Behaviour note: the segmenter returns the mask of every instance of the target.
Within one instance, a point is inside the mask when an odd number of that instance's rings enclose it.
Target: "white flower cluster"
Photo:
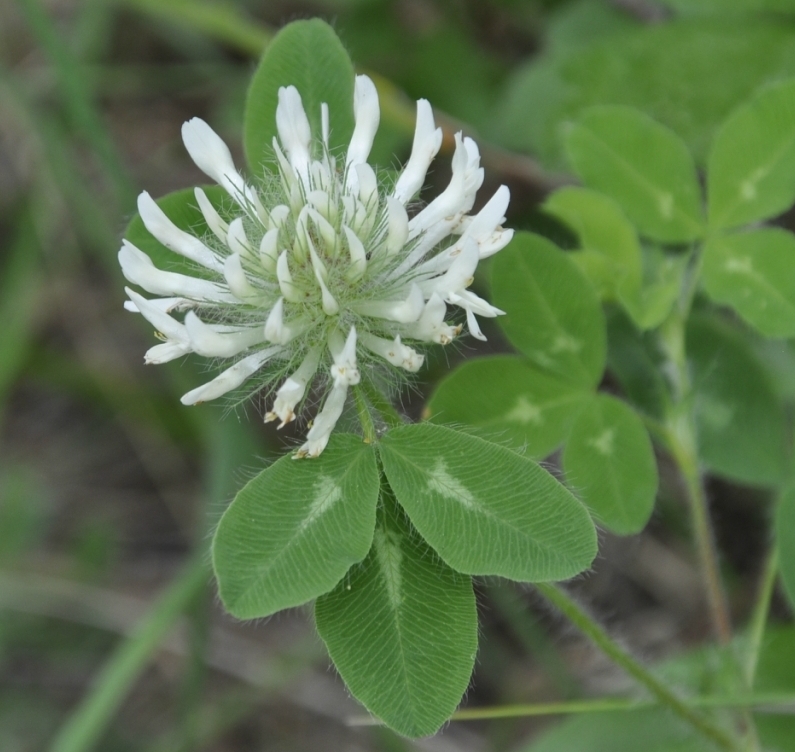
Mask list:
[[[343,164],[329,149],[329,108],[322,104],[322,133],[314,138],[298,90],[292,86],[279,89],[274,150],[280,177],[260,190],[247,183],[235,168],[229,149],[205,122],[197,118],[183,124],[183,144],[198,167],[227,191],[235,209],[221,213],[198,187],[194,196],[210,231],[203,239],[177,228],[145,191],[137,199],[144,227],[161,243],[196,266],[195,276],[158,269],[146,253],[125,240],[118,256],[126,280],[156,297],[148,299],[128,288],[128,310],[140,312],[157,330],[162,341],[146,353],[146,363],[162,363],[192,352],[211,358],[234,359],[234,363],[214,379],[182,396],[185,405],[219,398],[259,373],[265,383],[286,376],[265,419],[289,423],[317,373],[330,374],[328,394],[297,456],[317,456],[323,451],[345,405],[348,387],[359,383],[366,366],[378,360],[415,373],[425,359],[411,345],[450,342],[462,329],[445,321],[448,304],[464,309],[470,334],[483,340],[476,316],[492,317],[504,313],[469,290],[478,261],[497,252],[507,244],[514,233],[501,227],[509,199],[509,190],[502,185],[478,214],[469,216],[484,175],[475,141],[457,134],[450,184],[440,195],[410,218],[406,208],[422,187],[428,168],[443,142],[427,100],[418,100],[416,129],[410,159],[395,182],[385,188],[367,161],[381,116],[375,86],[367,76],[356,77],[354,107],[355,127]],[[185,312],[182,321],[171,314]]]

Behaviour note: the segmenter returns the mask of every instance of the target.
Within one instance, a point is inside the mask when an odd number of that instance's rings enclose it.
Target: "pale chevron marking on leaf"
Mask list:
[[[614,448],[615,430],[611,428],[608,428],[597,437],[588,441],[588,444],[597,450],[601,454],[605,456],[609,456],[613,454]]]
[[[674,201],[674,196],[670,193],[667,192],[659,194],[658,198],[658,204],[661,215],[667,219],[671,219],[673,217]]]
[[[389,534],[378,528],[374,535],[374,545],[376,556],[384,578],[388,598],[392,607],[396,609],[402,605],[402,576],[401,567],[403,555],[399,544],[390,538]]]
[[[315,497],[309,510],[307,516],[301,523],[298,532],[302,532],[315,522],[321,516],[330,510],[334,504],[341,500],[343,495],[341,486],[328,476],[323,475],[319,477],[314,485]]]
[[[726,259],[725,267],[726,271],[734,273],[745,274],[751,274],[754,272],[751,258],[746,256],[747,257],[733,258]]]
[[[560,353],[564,352],[577,353],[582,349],[583,343],[567,334],[559,334],[552,344],[551,351],[554,353]]]
[[[525,425],[532,423],[537,426],[542,425],[544,421],[541,408],[530,402],[525,395],[520,395],[517,400],[515,405],[504,417],[505,420],[518,423]]]
[[[470,491],[458,480],[450,475],[442,458],[439,458],[428,480],[427,485],[428,490],[439,494],[448,499],[456,501],[466,508],[471,510],[480,509],[480,506]]]

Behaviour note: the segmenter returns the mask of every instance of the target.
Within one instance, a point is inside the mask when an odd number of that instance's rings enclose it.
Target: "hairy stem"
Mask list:
[[[700,734],[709,739],[722,749],[732,752],[739,752],[742,748],[726,731],[712,722],[694,709],[621,647],[573,600],[560,587],[547,583],[536,583],[538,590],[579,629],[586,635],[612,660],[649,691],[660,704],[665,706],[689,724]]]
[[[778,551],[774,546],[769,553],[766,561],[760,582],[757,599],[750,622],[748,641],[743,670],[746,688],[749,692],[753,687],[772,597],[774,590],[778,572]]]
[[[367,399],[376,410],[387,425],[392,428],[404,425],[405,421],[386,396],[370,383],[366,382],[362,382],[357,388],[362,390]]]
[[[723,645],[728,645],[732,639],[732,629],[728,605],[720,576],[717,551],[709,516],[709,509],[695,450],[695,438],[691,415],[682,415],[679,419],[672,422],[669,446],[685,483],[688,499],[692,525],[714,631],[719,642]]]
[[[592,713],[641,711],[661,706],[659,702],[652,700],[643,701],[624,698],[599,698],[548,703],[512,705],[464,709],[455,713],[450,720],[459,721],[554,715],[574,715]],[[686,703],[690,708],[761,708],[770,712],[778,712],[782,714],[790,714],[795,706],[795,695],[772,693],[720,696],[702,696],[687,698]]]
[[[360,384],[354,387],[354,394],[357,411],[365,442],[372,445],[376,440],[376,432],[370,409],[367,403],[367,399]]]

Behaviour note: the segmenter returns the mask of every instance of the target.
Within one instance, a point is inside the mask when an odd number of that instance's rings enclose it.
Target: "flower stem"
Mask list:
[[[468,708],[454,713],[450,720],[459,721],[552,715],[568,715],[611,712],[631,712],[659,707],[660,703],[654,700],[641,700],[622,698],[600,698],[547,703],[510,705],[478,708]],[[744,696],[703,696],[688,698],[687,705],[692,708],[750,708],[755,707],[776,708],[782,713],[790,713],[795,704],[795,695],[772,693],[763,693]]]
[[[367,399],[361,385],[357,385],[353,390],[359,419],[362,429],[365,443],[371,444],[376,441],[376,433],[370,409],[367,403]]]
[[[746,689],[750,691],[753,687],[760,653],[773,593],[778,573],[778,553],[777,548],[773,547],[768,555],[762,575],[757,599],[750,623],[748,642],[743,671]]]
[[[711,740],[721,748],[730,752],[737,752],[743,748],[724,730],[699,713],[617,644],[593,619],[560,588],[548,583],[536,583],[536,588],[579,629],[585,634],[610,658],[650,692],[660,704],[665,706],[692,726],[697,732]]]
[[[718,557],[714,537],[709,518],[708,504],[695,451],[695,439],[691,416],[687,415],[676,421],[669,439],[669,446],[685,483],[694,535],[707,595],[707,600],[714,630],[720,644],[727,645],[732,641],[732,629],[728,605],[719,572]]]
[[[394,428],[405,424],[405,422],[403,418],[387,398],[375,387],[371,383],[363,382],[356,388],[362,390],[372,406],[377,410],[381,417],[388,426]]]

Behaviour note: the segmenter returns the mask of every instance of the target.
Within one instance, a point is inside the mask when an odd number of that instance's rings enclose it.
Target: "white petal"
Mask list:
[[[261,241],[259,251],[260,260],[263,266],[268,272],[275,272],[278,256],[279,229],[275,227],[266,232]]]
[[[144,362],[148,365],[157,365],[162,364],[183,356],[191,352],[190,345],[174,341],[168,341],[149,348],[144,355]]]
[[[328,192],[321,190],[312,190],[307,195],[307,199],[317,211],[332,223],[336,223],[338,214],[337,207],[332,201]]]
[[[452,178],[447,188],[409,222],[410,233],[408,237],[413,238],[437,223],[449,218],[459,217],[471,209],[478,189],[483,182],[483,169],[479,167],[479,155],[476,144],[471,138],[464,138],[460,132],[455,135],[456,147],[452,162]]]
[[[211,381],[183,395],[180,401],[187,406],[215,399],[238,387],[265,364],[269,359],[283,350],[280,346],[274,346],[259,351],[240,360]]]
[[[300,94],[294,86],[279,87],[276,115],[276,121],[279,138],[291,165],[304,184],[308,187],[311,135],[310,125],[304,108]]]
[[[371,212],[378,207],[378,187],[376,174],[372,167],[366,163],[355,165],[355,170],[357,174],[359,199],[366,208]]]
[[[180,311],[188,309],[195,306],[196,302],[185,298],[170,297],[166,298],[157,298],[149,299],[148,303],[164,313],[170,313],[173,311]],[[124,301],[124,309],[130,312],[137,313],[141,312],[132,300]]]
[[[239,301],[244,301],[263,296],[262,292],[251,285],[244,271],[240,254],[235,253],[227,257],[224,266],[224,276],[231,292]]]
[[[282,422],[277,428],[283,427],[295,418],[294,409],[303,397],[309,382],[315,374],[319,364],[321,352],[319,348],[314,348],[308,353],[295,373],[288,377],[276,393],[273,409],[265,415],[265,423],[278,419]]]
[[[507,186],[502,185],[477,214],[473,217],[465,232],[476,240],[482,236],[491,235],[505,219],[504,215],[507,209],[510,199],[510,192]]]
[[[281,182],[285,192],[289,194],[297,185],[299,179],[294,169],[282,150],[278,138],[274,136],[272,140],[272,146],[278,162]]]
[[[386,319],[402,323],[411,323],[417,321],[424,309],[424,297],[419,285],[413,284],[406,299],[402,301],[367,301],[355,304],[351,306],[359,313],[363,315]]]
[[[294,459],[319,456],[326,447],[332,432],[343,411],[347,395],[347,386],[334,386],[330,391],[322,409],[317,415],[312,426],[307,435],[307,440],[295,454]]]
[[[320,212],[311,207],[306,207],[306,211],[314,223],[319,235],[322,240],[328,255],[332,256],[336,255],[337,233],[333,226],[329,222]]]
[[[196,237],[178,228],[165,214],[152,198],[149,193],[144,191],[138,197],[137,205],[142,221],[149,232],[159,241],[169,249],[201,265],[216,271],[221,271],[222,263],[215,253],[206,246]]]
[[[468,327],[470,334],[481,341],[486,341],[487,338],[483,334],[476,319],[475,315],[471,308],[465,306]]]
[[[290,207],[286,205],[278,205],[271,210],[269,217],[271,226],[278,228],[282,228],[282,227],[291,213]]]
[[[218,239],[225,243],[228,230],[228,225],[220,216],[215,208],[207,197],[203,189],[196,187],[194,190],[194,195],[201,211],[209,228]]]
[[[475,313],[480,316],[491,318],[506,314],[502,310],[492,305],[469,290],[463,290],[450,295],[447,302],[466,308],[470,308]]]
[[[245,209],[253,208],[261,217],[263,209],[255,192],[248,186],[235,168],[231,153],[226,145],[207,123],[199,118],[194,118],[182,125],[182,136],[186,149],[197,166],[206,174],[220,185]]]
[[[358,187],[358,174],[354,167],[367,161],[380,120],[380,113],[377,90],[371,79],[363,75],[356,76],[354,96],[354,108],[355,126],[347,153],[346,166],[346,174],[347,186],[350,191],[355,191]]]
[[[393,341],[363,333],[360,337],[363,345],[386,360],[391,364],[411,372],[417,372],[424,361],[424,357],[412,348],[402,344],[399,334]]]
[[[300,289],[295,286],[289,268],[287,256],[288,252],[284,249],[278,258],[276,271],[277,278],[281,293],[285,299],[291,302],[302,302],[304,297],[301,293]]]
[[[347,226],[343,224],[343,230],[347,239],[351,262],[351,265],[346,273],[346,277],[349,281],[354,282],[361,279],[365,272],[367,267],[366,251],[361,241],[355,233]]]
[[[199,301],[218,302],[236,302],[235,298],[215,283],[176,273],[163,271],[154,266],[150,258],[134,245],[125,240],[118,256],[123,274],[128,281],[141,287],[154,295],[184,297]]]
[[[232,254],[238,254],[242,256],[253,257],[253,252],[252,247],[246,235],[242,218],[238,217],[229,224],[226,240],[226,242]]]
[[[480,258],[483,259],[493,255],[505,247],[512,240],[514,233],[514,229],[504,229],[500,231],[496,231],[490,238],[479,240],[480,254]]]
[[[356,352],[357,340],[357,333],[355,327],[352,326],[342,348],[337,351],[331,351],[334,359],[334,364],[331,369],[332,378],[337,386],[344,384],[347,386],[358,384],[360,380],[360,375],[357,366]]]
[[[442,128],[436,128],[431,107],[428,100],[422,99],[417,102],[417,117],[412,151],[409,160],[395,186],[394,197],[405,205],[422,188],[429,166],[441,147],[443,135]]]
[[[330,133],[329,118],[329,108],[327,102],[321,102],[321,129],[322,141],[327,152],[329,148],[329,137]]]
[[[193,351],[205,357],[232,357],[254,345],[261,343],[265,339],[261,327],[251,328],[228,332],[219,332],[214,326],[204,323],[193,311],[189,311],[185,318],[185,325]]]
[[[460,332],[461,326],[454,327],[446,324],[444,318],[447,310],[444,302],[438,294],[434,293],[427,302],[422,314],[417,322],[406,327],[406,334],[413,338],[445,345],[449,344]]]
[[[284,299],[280,297],[271,310],[265,323],[264,332],[266,338],[274,344],[286,344],[307,329],[307,325],[294,323],[290,324],[285,323],[284,318]]]
[[[386,249],[389,255],[393,255],[399,252],[404,246],[407,240],[409,231],[408,224],[408,215],[402,203],[396,197],[388,197],[386,202],[388,218],[388,232],[386,242]]]
[[[468,237],[463,240],[461,249],[453,259],[448,269],[442,276],[422,282],[420,286],[428,297],[433,292],[438,293],[443,299],[447,299],[450,294],[464,290],[471,285],[479,259],[479,250],[475,241]]]
[[[168,339],[184,344],[188,344],[188,336],[184,325],[173,318],[164,311],[161,306],[145,298],[126,286],[125,291],[145,319],[155,327],[158,332]]]

